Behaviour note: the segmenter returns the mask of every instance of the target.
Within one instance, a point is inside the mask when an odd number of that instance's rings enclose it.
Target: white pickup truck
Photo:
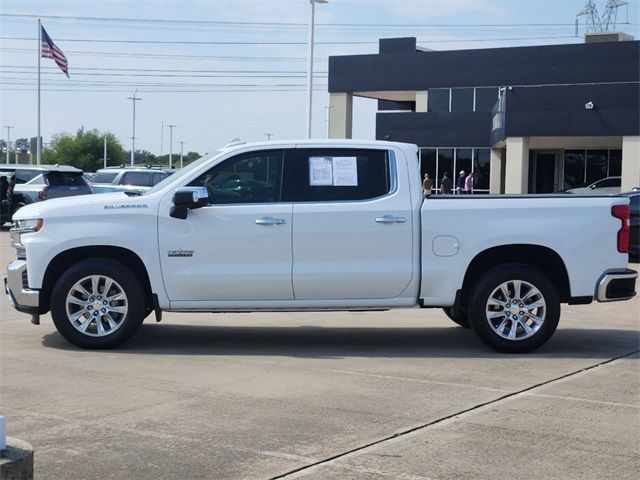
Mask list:
[[[629,207],[626,197],[522,196],[445,195],[423,198],[417,146],[392,142],[307,140],[296,142],[272,142],[237,145],[196,161],[138,197],[118,193],[53,200],[24,207],[15,214],[11,240],[18,257],[8,265],[5,288],[16,310],[32,314],[32,323],[49,310],[59,332],[71,343],[86,348],[113,348],[130,338],[152,311],[159,322],[163,311],[376,310],[404,307],[442,308],[455,323],[472,328],[488,346],[503,352],[528,352],[544,344],[557,328],[561,303],[579,304],[629,299],[635,295],[636,272],[628,269]]]

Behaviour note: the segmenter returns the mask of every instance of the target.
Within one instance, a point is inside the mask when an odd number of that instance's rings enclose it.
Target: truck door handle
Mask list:
[[[389,215],[385,215],[381,217],[376,217],[375,221],[378,223],[390,224],[391,223],[404,223],[406,222],[406,218],[398,216]]]
[[[282,218],[268,217],[264,217],[255,220],[255,223],[259,225],[282,225],[287,223],[286,219]]]

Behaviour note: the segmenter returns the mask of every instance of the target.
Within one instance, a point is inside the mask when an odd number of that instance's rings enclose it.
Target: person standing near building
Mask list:
[[[467,194],[472,194],[474,177],[474,172],[470,172],[468,176],[466,178],[464,182],[464,193]]]
[[[465,171],[461,170],[457,179],[456,184],[456,194],[460,194],[464,193],[465,177]]]
[[[444,172],[443,177],[441,181],[440,188],[440,192],[443,194],[451,194],[452,192],[452,184],[451,180],[448,175],[448,172]]]
[[[428,196],[431,195],[432,191],[432,182],[430,178],[429,177],[428,173],[425,173],[423,181],[423,192],[424,196]]]

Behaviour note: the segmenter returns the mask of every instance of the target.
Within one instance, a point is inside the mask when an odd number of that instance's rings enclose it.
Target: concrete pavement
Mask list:
[[[456,326],[437,310],[403,310],[363,313],[166,314],[159,325],[149,318],[136,336],[122,348],[107,352],[81,351],[62,340],[47,315],[38,328],[29,324],[29,317],[12,310],[3,294],[0,299],[0,409],[6,416],[8,433],[34,445],[36,478],[149,478],[369,478],[634,478],[640,466],[639,334],[640,301],[564,307],[558,331],[548,344],[532,355],[500,355],[486,348],[471,332]],[[12,256],[6,231],[0,234],[0,262],[5,266]]]

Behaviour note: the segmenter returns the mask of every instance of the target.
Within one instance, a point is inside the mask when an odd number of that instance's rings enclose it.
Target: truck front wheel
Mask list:
[[[83,260],[71,267],[61,275],[54,287],[51,297],[51,313],[54,324],[61,335],[70,342],[82,348],[98,349],[111,348],[122,344],[134,334],[144,319],[146,310],[145,293],[135,274],[127,267],[119,262],[101,258]]]
[[[471,295],[468,312],[472,327],[486,344],[497,351],[508,353],[525,353],[536,349],[543,345],[555,332],[560,317],[560,302],[557,290],[551,281],[538,269],[522,264],[506,264],[494,268],[485,273],[476,283]]]

